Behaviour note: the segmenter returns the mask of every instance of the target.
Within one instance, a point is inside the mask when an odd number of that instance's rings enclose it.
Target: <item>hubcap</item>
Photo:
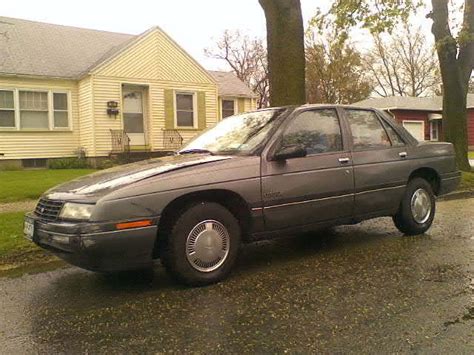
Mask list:
[[[420,188],[413,193],[411,200],[411,211],[414,219],[417,223],[422,224],[426,222],[430,218],[431,210],[431,200],[429,195],[427,191],[421,188]]]
[[[225,261],[229,253],[230,241],[230,237],[228,231],[220,222],[213,220],[207,220],[199,223],[192,229],[187,238],[186,245],[186,253],[188,261],[194,269],[203,272],[210,272],[219,268]]]

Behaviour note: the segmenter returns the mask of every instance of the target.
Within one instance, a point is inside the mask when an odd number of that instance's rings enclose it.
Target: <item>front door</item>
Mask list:
[[[123,120],[124,130],[130,140],[130,146],[142,146],[146,145],[145,138],[144,111],[143,99],[144,95],[144,89],[137,87],[123,87]]]
[[[353,210],[353,192],[354,182],[353,171],[350,153],[343,144],[341,125],[336,109],[312,109],[301,112],[289,122],[283,133],[278,146],[282,148],[296,144],[304,146],[307,152],[305,157],[288,159],[284,161],[262,161],[262,192],[264,207],[264,218],[268,230],[277,230],[292,227],[309,226],[324,222],[351,218]]]

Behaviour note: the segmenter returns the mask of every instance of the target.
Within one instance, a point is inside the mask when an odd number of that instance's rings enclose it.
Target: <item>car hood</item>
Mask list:
[[[57,186],[47,191],[44,195],[46,198],[62,200],[93,200],[110,192],[139,181],[168,172],[193,166],[215,162],[230,159],[230,156],[215,156],[204,154],[187,154],[170,156],[142,161],[135,163],[123,165],[100,171],[71,181]]]

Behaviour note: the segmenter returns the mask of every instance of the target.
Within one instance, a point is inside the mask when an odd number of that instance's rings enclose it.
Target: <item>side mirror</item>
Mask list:
[[[295,158],[306,157],[307,153],[306,149],[301,145],[290,145],[292,146],[283,147],[278,150],[275,154],[273,158],[273,160],[280,161]]]

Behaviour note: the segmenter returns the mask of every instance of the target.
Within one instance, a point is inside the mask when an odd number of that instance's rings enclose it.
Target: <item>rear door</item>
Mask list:
[[[269,161],[262,158],[262,191],[265,223],[267,230],[275,230],[307,225],[344,218],[351,218],[353,209],[353,193],[354,183],[352,164],[345,140],[343,138],[346,131],[339,118],[338,111],[333,107],[323,109],[309,109],[295,113],[295,117],[291,118],[272,147],[276,150],[296,144],[304,146],[308,152],[306,157],[294,158],[283,161]]]
[[[352,154],[355,182],[355,216],[364,217],[392,214],[397,209],[406,185],[406,171],[409,167],[407,159],[407,147],[402,139],[389,123],[382,119],[374,110],[350,109],[345,108],[345,115],[351,131],[352,141]]]

